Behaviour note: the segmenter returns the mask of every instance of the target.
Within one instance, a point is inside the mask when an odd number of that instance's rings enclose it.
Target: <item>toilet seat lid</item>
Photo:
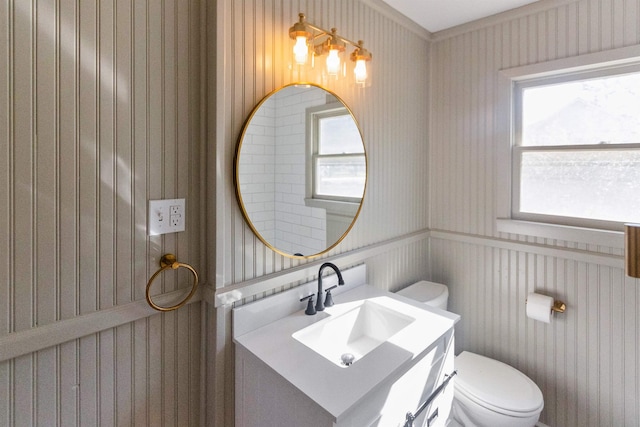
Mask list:
[[[455,389],[471,400],[491,410],[513,416],[526,416],[541,411],[544,405],[542,393],[537,385],[524,374],[511,366],[496,360],[469,352],[463,352],[455,358],[455,366],[458,373],[455,379]]]
[[[432,305],[436,306],[443,301],[446,303],[448,296],[448,287],[443,284],[426,281],[423,280],[415,283],[397,292],[398,294],[423,303],[429,303]]]

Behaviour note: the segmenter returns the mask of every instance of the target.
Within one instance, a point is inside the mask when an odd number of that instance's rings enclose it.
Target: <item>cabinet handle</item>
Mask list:
[[[426,401],[419,406],[415,413],[407,412],[405,420],[404,427],[413,427],[413,423],[417,417],[421,414],[444,389],[452,378],[458,373],[454,370],[451,374],[445,374],[445,379],[440,386],[437,387],[427,399]]]
[[[430,427],[435,420],[437,420],[437,419],[439,415],[439,411],[437,407],[436,409],[433,413],[427,420],[427,427]]]

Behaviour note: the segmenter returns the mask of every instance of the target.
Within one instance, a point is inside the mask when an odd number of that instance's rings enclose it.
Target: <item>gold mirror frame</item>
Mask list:
[[[353,227],[361,211],[368,183],[368,159],[363,137],[362,130],[352,111],[349,107],[339,96],[329,89],[313,83],[306,83],[296,82],[281,87],[267,94],[254,108],[246,120],[243,125],[242,131],[237,142],[234,160],[234,182],[236,197],[243,216],[246,222],[256,237],[266,246],[270,249],[283,256],[295,259],[310,259],[323,255],[337,246],[346,237]],[[267,241],[257,229],[251,219],[247,210],[241,193],[240,184],[240,160],[241,152],[247,131],[253,119],[262,106],[274,95],[283,90],[292,87],[300,87],[315,87],[334,97],[336,101],[342,104],[351,117],[358,130],[363,148],[365,163],[365,178],[359,205],[349,225],[339,238],[331,244],[327,243],[328,247],[315,254],[305,255],[298,255],[289,253],[274,246],[271,242]]]

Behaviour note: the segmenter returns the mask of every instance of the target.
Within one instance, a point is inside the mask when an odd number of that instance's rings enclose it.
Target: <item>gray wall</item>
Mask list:
[[[217,247],[226,255],[218,258],[216,287],[240,282],[295,266],[300,262],[276,254],[266,248],[251,232],[244,222],[235,198],[232,175],[234,151],[244,121],[258,102],[269,92],[294,81],[287,66],[291,59],[291,41],[288,36],[288,29],[297,19],[298,12],[306,12],[309,21],[324,27],[336,26],[345,37],[364,39],[375,55],[372,62],[374,85],[362,91],[344,84],[329,85],[352,109],[362,129],[369,162],[369,182],[362,212],[352,232],[331,254],[336,254],[419,230],[427,227],[427,184],[416,177],[426,177],[427,154],[428,66],[428,45],[426,32],[420,36],[361,2],[323,1],[269,1],[224,1],[218,5],[219,20],[217,57],[224,66],[217,72],[221,78],[216,100],[218,175],[216,196],[219,207]]]
[[[159,425],[163,419],[167,424],[198,425],[200,418],[200,366],[201,318],[199,301],[170,314],[159,314],[147,306],[144,296],[147,280],[158,268],[160,255],[171,251],[203,273],[207,270],[200,249],[200,116],[200,1],[130,2],[9,0],[0,5],[0,237],[0,253],[4,254],[0,274],[0,426],[60,425]],[[187,232],[159,237],[146,236],[147,199],[186,198]],[[155,296],[190,285],[188,274],[165,274],[152,290]],[[158,297],[160,303],[170,303],[183,295],[181,291],[171,298]]]
[[[285,65],[290,59],[287,30],[302,10],[316,25],[337,27],[346,37],[364,39],[373,54],[373,86],[363,91],[340,85],[329,87],[348,103],[362,127],[369,163],[369,181],[362,213],[350,235],[328,255],[343,268],[364,252],[371,284],[393,290],[425,277],[449,284],[452,310],[464,316],[457,329],[459,350],[470,349],[504,360],[526,372],[542,387],[547,403],[542,419],[552,426],[639,425],[639,282],[623,276],[620,247],[503,233],[496,231],[496,116],[504,113],[497,92],[496,70],[640,43],[640,0],[547,1],[432,36],[386,9],[379,1],[233,1],[95,2],[65,0],[33,3],[13,0],[0,5],[0,100],[2,177],[0,181],[0,246],[4,255],[0,295],[0,425],[158,424],[229,425],[233,415],[233,359],[229,305],[215,297],[236,290],[243,296],[238,304],[276,292],[313,276],[317,261],[292,261],[266,249],[245,224],[235,199],[232,172],[234,148],[244,120],[263,95],[293,80]],[[197,268],[205,285],[191,305],[174,313],[156,314],[144,301],[144,287],[166,251]],[[146,237],[146,204],[149,199],[186,197],[188,231],[162,237]],[[551,293],[569,303],[568,312],[548,326],[525,319],[523,298],[531,289]],[[176,277],[167,273],[153,290],[167,304],[181,297],[191,278],[183,271]],[[253,292],[254,282],[265,278],[278,284]]]
[[[315,1],[226,1],[218,2],[216,48],[210,60],[222,65],[215,70],[217,78],[215,98],[211,98],[209,123],[215,122],[217,131],[209,138],[216,141],[216,182],[210,193],[216,203],[215,215],[216,231],[215,241],[216,261],[215,284],[217,295],[238,293],[243,296],[241,303],[266,296],[304,280],[306,275],[286,276],[271,287],[254,293],[251,286],[256,280],[294,271],[309,263],[308,278],[313,277],[319,265],[316,261],[293,260],[279,255],[264,246],[245,223],[235,198],[232,173],[235,145],[245,119],[265,94],[295,80],[287,66],[292,56],[288,29],[296,21],[299,12],[304,12],[310,22],[322,27],[337,27],[341,35],[351,39],[362,39],[373,54],[372,69],[373,87],[362,90],[343,84],[334,84],[327,86],[347,103],[361,126],[368,158],[369,178],[362,211],[350,234],[323,258],[346,254],[364,247],[426,230],[428,225],[428,76],[429,36],[427,32],[385,13],[386,8],[379,1],[369,2],[329,0]],[[232,345],[230,341],[230,303],[215,308],[211,297],[206,322],[215,332],[213,342],[209,342],[208,393],[214,403],[211,410],[219,425],[232,423],[233,387]],[[428,240],[426,234],[415,242],[386,250],[370,260],[369,281],[379,287],[390,288],[408,284],[428,275]],[[338,258],[334,260],[341,268],[350,265]]]
[[[552,426],[638,426],[640,422],[640,350],[639,282],[623,275],[621,237],[613,246],[575,242],[558,231],[551,239],[499,232],[496,223],[499,192],[504,190],[504,182],[496,180],[496,171],[508,166],[498,160],[500,145],[507,141],[500,132],[502,119],[509,116],[509,106],[501,102],[498,83],[499,70],[640,44],[640,2],[636,0],[599,0],[595,1],[544,1],[523,9],[435,35],[431,56],[433,99],[431,138],[431,246],[432,278],[451,286],[450,308],[463,316],[457,328],[457,350],[469,349],[511,363],[532,377],[542,389],[546,401],[542,420]],[[525,318],[526,294],[534,291],[548,294],[567,302],[568,310],[548,325]]]

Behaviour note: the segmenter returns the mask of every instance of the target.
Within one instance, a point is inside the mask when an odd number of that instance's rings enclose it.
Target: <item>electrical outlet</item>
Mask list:
[[[180,228],[183,223],[183,218],[181,214],[177,213],[170,215],[170,227],[177,228],[175,229]]]
[[[157,235],[175,232],[185,231],[185,199],[168,199],[166,200],[149,200],[149,212],[148,235]]]

